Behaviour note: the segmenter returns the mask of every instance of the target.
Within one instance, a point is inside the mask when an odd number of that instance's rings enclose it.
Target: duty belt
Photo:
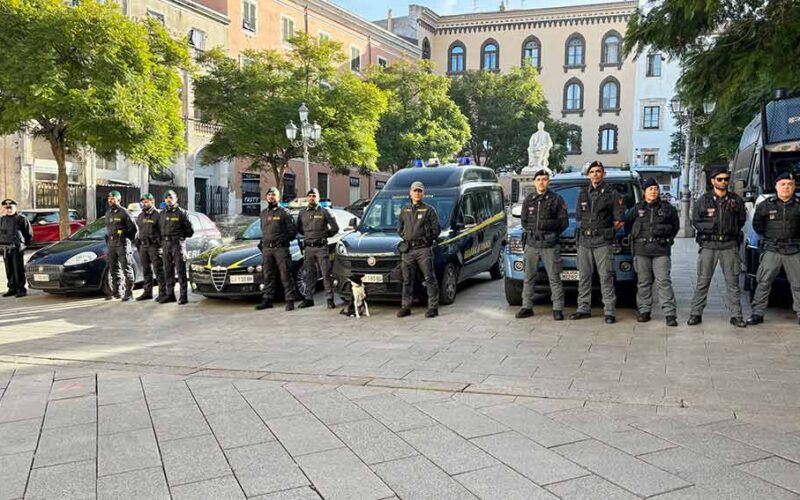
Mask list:
[[[412,241],[408,241],[409,248],[418,248],[429,247],[430,245],[427,241],[421,240],[410,240]]]
[[[321,239],[319,240],[307,241],[305,242],[305,246],[310,247],[320,247],[318,248],[324,247],[328,245],[328,243],[327,239]]]
[[[116,241],[128,239],[127,236],[118,234],[114,235],[109,235],[109,240],[112,241]]]
[[[605,229],[582,229],[581,228],[580,233],[585,236],[604,236],[605,231],[611,228],[607,228]]]
[[[735,236],[725,235],[712,235],[702,234],[699,236],[699,240],[706,241],[725,242],[737,240]]]
[[[528,231],[528,238],[532,239],[536,241],[542,241],[546,240],[549,236],[557,236],[556,233],[552,232],[530,231]]]
[[[185,238],[174,236],[162,236],[162,240],[165,241],[180,241],[184,239]]]
[[[636,243],[637,242],[642,242],[651,243],[655,242],[660,243],[670,243],[671,241],[670,239],[666,238],[635,238]]]
[[[272,242],[267,242],[263,244],[263,247],[268,248],[277,248],[288,247],[289,245],[287,242],[283,241],[276,241]]]

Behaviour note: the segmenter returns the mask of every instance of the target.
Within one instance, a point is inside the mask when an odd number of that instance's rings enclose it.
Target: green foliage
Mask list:
[[[643,8],[631,19],[625,41],[626,53],[641,53],[650,48],[681,58],[684,69],[679,85],[679,93],[682,99],[698,109],[703,101],[716,101],[717,107],[708,123],[696,131],[712,138],[711,147],[702,155],[705,162],[734,155],[743,128],[775,88],[784,87],[796,92],[800,91],[800,1],[740,0],[666,0],[653,7]]]
[[[486,71],[469,71],[453,80],[449,94],[469,120],[471,136],[468,142],[468,150],[476,162],[496,170],[510,168],[518,171],[529,163],[527,150],[530,137],[537,129],[537,123],[542,120],[555,145],[550,155],[550,167],[559,171],[565,157],[566,124],[550,119],[547,103],[535,67],[515,68],[504,74]]]
[[[379,89],[346,71],[337,71],[344,58],[340,43],[329,40],[319,40],[301,33],[289,40],[294,50],[285,53],[269,50],[243,51],[242,64],[229,58],[220,50],[208,51],[200,60],[205,72],[196,79],[195,104],[207,119],[220,125],[220,129],[214,136],[203,160],[209,163],[238,157],[250,159],[252,169],[262,169],[273,174],[276,186],[282,188],[284,172],[289,159],[302,155],[302,150],[293,146],[285,136],[285,127],[291,119],[299,126],[297,110],[302,102],[310,109],[309,120],[322,126],[322,142],[311,151],[314,158],[327,162],[334,171],[345,171],[353,165],[374,171],[378,154],[374,136],[381,114],[386,107],[386,98]]]
[[[399,62],[388,68],[380,68],[370,73],[369,80],[386,93],[388,100],[388,109],[381,117],[377,140],[380,155],[379,166],[393,170],[409,166],[411,160],[435,157],[445,161],[461,150],[469,138],[469,125],[466,118],[448,95],[450,79],[433,73],[427,60],[416,63]]]

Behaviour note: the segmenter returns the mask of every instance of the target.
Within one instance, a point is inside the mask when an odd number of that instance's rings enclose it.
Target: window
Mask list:
[[[617,33],[612,31],[607,34],[603,39],[602,46],[602,54],[601,61],[602,65],[618,65],[621,63],[620,56],[621,36]]]
[[[566,83],[564,94],[564,104],[563,111],[574,112],[579,112],[583,110],[583,87],[581,82],[576,79],[572,79]]]
[[[431,48],[430,43],[427,37],[423,39],[422,46],[422,59],[427,60],[431,59]]]
[[[349,177],[349,199],[350,203],[353,203],[360,199],[360,177]]]
[[[201,30],[193,28],[189,32],[188,39],[189,45],[199,50],[204,50],[206,43],[206,33]]]
[[[657,53],[655,54],[648,54],[646,62],[646,77],[661,77],[661,65],[662,61],[661,54]]]
[[[581,35],[575,34],[568,39],[566,49],[566,61],[565,63],[567,67],[579,67],[585,64],[585,56],[584,52],[585,46],[585,40]]]
[[[377,62],[378,66],[382,68],[386,68],[388,65],[388,61],[384,58],[380,56],[377,56]]]
[[[251,0],[244,0],[242,4],[242,10],[243,14],[242,21],[242,25],[243,29],[252,32],[256,32],[257,26],[257,19],[256,8],[257,6],[255,2]]]
[[[319,40],[329,40],[331,39],[330,35],[326,32],[322,31],[320,31],[318,36]]]
[[[160,24],[165,25],[165,18],[164,14],[154,11],[148,9],[147,12],[147,17],[154,19],[160,23]]]
[[[618,81],[614,77],[609,77],[601,84],[600,93],[600,111],[612,111],[619,110],[620,106],[619,105],[620,86]]]
[[[644,106],[643,111],[643,129],[660,129],[660,106]]]
[[[617,135],[618,129],[615,125],[607,124],[600,127],[599,134],[599,142],[598,153],[617,153],[618,137]]]
[[[321,172],[317,174],[317,188],[319,192],[320,199],[325,199],[329,198],[328,191],[328,174]]]
[[[361,50],[357,47],[351,46],[350,53],[350,68],[352,71],[359,72],[361,69]]]
[[[655,153],[645,153],[643,156],[643,165],[648,166],[654,166],[657,164],[656,160],[657,154]]]
[[[499,45],[492,39],[485,41],[481,49],[481,69],[492,71],[499,69]]]
[[[294,36],[294,28],[295,26],[294,21],[292,18],[281,16],[281,38],[282,42],[287,42],[290,38]]]
[[[541,68],[541,46],[539,40],[535,37],[529,37],[524,41],[522,48],[522,67],[530,66],[538,69]]]
[[[375,180],[375,187],[376,191],[378,191],[382,190],[385,186],[386,182],[384,181]]]
[[[451,46],[448,52],[448,73],[461,73],[465,71],[465,65],[466,51],[464,45],[460,42],[454,42]]]
[[[582,140],[581,135],[581,128],[578,126],[571,126],[567,131],[566,142],[565,146],[566,154],[570,155],[574,155],[581,154],[581,144]]]

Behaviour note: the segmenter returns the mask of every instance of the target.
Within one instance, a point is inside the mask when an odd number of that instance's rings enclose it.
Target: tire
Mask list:
[[[509,305],[514,306],[522,306],[522,293],[523,285],[521,281],[508,278],[505,278],[504,282],[505,294],[506,299]]]
[[[109,280],[109,271],[107,266],[103,273],[102,279],[102,283],[99,291],[103,295],[107,297],[111,296],[113,294]]]
[[[440,286],[440,296],[439,303],[442,305],[449,305],[453,303],[457,292],[458,278],[459,271],[456,265],[451,262],[446,265],[443,271]]]
[[[301,265],[297,271],[295,275],[295,284],[298,295],[300,300],[305,299],[307,290],[306,279],[307,271],[304,265]]]
[[[505,277],[504,266],[504,254],[503,249],[501,246],[498,258],[489,270],[490,275],[492,280],[497,280],[501,279]]]

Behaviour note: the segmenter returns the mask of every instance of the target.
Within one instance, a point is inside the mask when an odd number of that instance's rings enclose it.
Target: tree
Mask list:
[[[659,51],[680,59],[684,69],[677,87],[682,99],[696,109],[705,101],[715,101],[717,106],[709,121],[696,131],[713,137],[712,144],[702,157],[707,161],[722,157],[730,157],[735,153],[743,128],[775,88],[783,87],[800,92],[800,1],[741,0],[665,0],[639,9],[629,22],[625,43],[625,54],[639,54],[647,50]]]
[[[387,110],[381,117],[377,138],[377,143],[380,154],[378,166],[394,171],[399,168],[407,167],[415,159],[439,158],[444,160],[461,151],[469,138],[469,125],[466,118],[448,95],[450,79],[444,76],[434,74],[428,61],[414,63],[401,61],[387,68],[378,68],[369,75],[369,80],[386,93],[389,105]]]
[[[63,0],[0,0],[0,134],[23,130],[48,141],[58,166],[58,193],[61,239],[69,235],[67,196],[68,188],[65,158],[70,151],[82,145],[91,147],[104,156],[120,151],[133,161],[157,169],[170,163],[176,154],[184,148],[180,93],[181,85],[179,70],[190,68],[187,45],[173,40],[161,25],[153,21],[136,22],[125,17],[114,3],[101,4],[93,0],[82,1],[75,7],[67,6]]]
[[[340,71],[338,67],[344,60],[341,43],[329,40],[319,40],[301,33],[289,40],[294,49],[286,53],[270,50],[249,50],[242,53],[242,63],[229,58],[220,50],[209,51],[199,60],[206,72],[196,79],[195,104],[208,119],[220,125],[204,155],[204,161],[209,163],[236,158],[247,158],[251,163],[249,168],[273,173],[276,188],[282,190],[284,173],[289,160],[301,154],[286,137],[285,127],[290,120],[297,121],[297,109],[304,102],[310,110],[309,120],[318,122],[323,129],[321,143],[312,150],[314,158],[326,161],[334,171],[345,171],[353,165],[374,171],[378,154],[374,136],[378,126],[380,114],[386,109],[386,98],[377,87],[361,80],[348,71]]]
[[[496,170],[509,167],[518,170],[528,164],[528,142],[532,133],[536,131],[538,122],[543,121],[555,145],[565,144],[566,138],[566,125],[551,119],[542,88],[535,67],[515,68],[504,74],[487,71],[471,71],[453,80],[449,94],[469,120],[471,136],[468,142],[468,149],[476,162]],[[560,169],[565,157],[564,147],[554,147],[550,155],[550,167],[556,170]]]

